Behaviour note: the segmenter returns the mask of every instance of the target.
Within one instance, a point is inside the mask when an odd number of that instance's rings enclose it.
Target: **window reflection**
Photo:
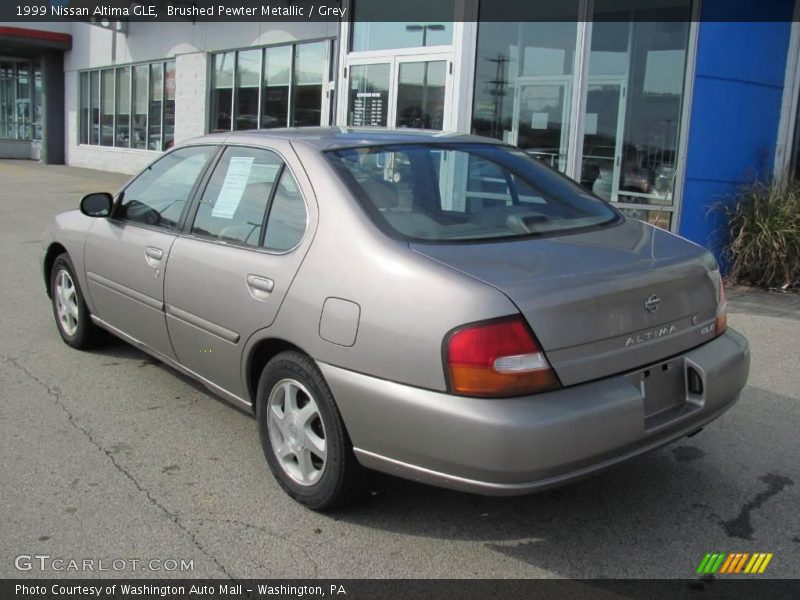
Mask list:
[[[42,93],[41,85],[41,70],[38,63],[24,60],[17,60],[0,58],[0,139],[23,140],[41,140],[41,112]]]
[[[671,204],[679,136],[689,24],[685,22],[596,22],[593,27],[590,60],[581,181],[598,195],[608,200],[630,204],[652,205]],[[642,213],[639,217],[648,220],[656,219],[656,214]]]
[[[78,124],[80,128],[78,139],[81,144],[112,146],[124,148],[159,150],[169,149],[174,140],[175,86],[175,61],[161,62],[88,71],[78,74],[79,98]],[[34,131],[38,131],[41,127],[35,124]]]
[[[397,112],[396,127],[402,127],[433,129],[442,129],[444,120],[445,85],[447,65],[447,61],[430,61],[428,62],[404,62],[399,65],[397,100]]]
[[[572,113],[571,105],[578,13],[577,2],[572,2],[573,22],[524,22],[518,23],[482,22],[479,27],[473,118],[473,133],[500,139],[524,149],[531,155],[562,171],[566,168],[567,148]]]

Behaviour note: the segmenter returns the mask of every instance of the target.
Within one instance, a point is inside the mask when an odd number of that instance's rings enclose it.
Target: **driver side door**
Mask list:
[[[167,331],[164,308],[164,267],[197,183],[218,146],[205,145],[181,148],[166,155],[148,167],[121,192],[112,217],[95,220],[87,238],[85,249],[85,266],[88,289],[95,311],[95,316],[111,327],[169,358],[175,358]]]

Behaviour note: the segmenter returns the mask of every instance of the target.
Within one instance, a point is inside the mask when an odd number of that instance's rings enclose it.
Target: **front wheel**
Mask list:
[[[51,272],[51,293],[53,310],[59,332],[63,340],[72,347],[78,349],[89,349],[101,344],[107,339],[107,334],[93,323],[76,278],[74,268],[67,254],[63,253],[55,259]]]
[[[314,510],[328,510],[343,506],[359,496],[364,487],[365,473],[353,454],[351,443],[332,395],[316,364],[308,356],[289,350],[278,355],[267,364],[260,378],[257,395],[257,419],[262,447],[271,471],[284,490],[297,501]]]

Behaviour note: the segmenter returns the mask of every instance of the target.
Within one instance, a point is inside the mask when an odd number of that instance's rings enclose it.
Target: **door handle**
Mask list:
[[[251,294],[255,298],[261,300],[265,299],[274,289],[274,281],[268,278],[254,275],[247,275],[247,284]]]
[[[154,268],[158,267],[163,256],[163,252],[161,249],[154,247],[145,247],[145,257],[146,261],[149,266]]]
[[[148,257],[158,261],[162,259],[163,253],[161,249],[153,247],[146,247],[145,253]]]

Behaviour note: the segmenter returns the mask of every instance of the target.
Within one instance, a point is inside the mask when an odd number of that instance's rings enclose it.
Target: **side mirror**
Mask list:
[[[106,192],[90,193],[83,197],[80,203],[80,209],[83,214],[90,217],[108,217],[111,213],[113,205],[113,196]]]

